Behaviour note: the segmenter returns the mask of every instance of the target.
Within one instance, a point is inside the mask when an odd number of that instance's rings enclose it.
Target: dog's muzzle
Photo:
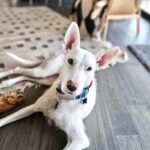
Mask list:
[[[71,100],[72,99],[78,100],[84,104],[87,103],[87,96],[89,92],[89,90],[92,85],[93,81],[91,81],[90,85],[84,88],[82,92],[80,92],[82,93],[76,96],[74,96],[70,94],[69,96],[72,96]],[[58,87],[56,89],[57,93],[61,96],[62,96],[62,97],[66,95],[62,90],[61,87],[61,82],[59,82]]]

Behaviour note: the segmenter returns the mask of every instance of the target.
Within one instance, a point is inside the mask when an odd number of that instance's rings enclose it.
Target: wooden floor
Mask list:
[[[135,21],[122,21],[118,23],[111,23],[109,27],[108,35],[107,39],[115,44],[120,46],[128,52],[129,56],[129,61],[125,64],[120,64],[106,70],[101,71],[96,74],[98,84],[97,93],[97,101],[94,109],[90,116],[85,120],[85,124],[88,135],[90,139],[91,146],[87,150],[150,150],[150,75],[137,59],[129,52],[126,48],[128,44],[136,43],[140,44],[143,43],[147,44],[149,42],[150,28],[150,23],[143,19],[141,21],[141,31],[139,37],[135,38],[136,31],[135,30]],[[53,126],[48,126],[46,120],[41,113],[35,114],[25,119],[16,122],[6,126],[0,129],[0,150],[49,150],[61,150],[65,146],[66,142],[66,137],[64,133]],[[28,97],[26,98],[32,101],[27,101],[23,104],[14,110],[0,115],[1,118],[29,104],[34,102],[43,92],[44,88],[40,89],[28,89],[26,92]]]

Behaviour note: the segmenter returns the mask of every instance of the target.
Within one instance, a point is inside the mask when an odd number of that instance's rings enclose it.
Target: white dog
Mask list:
[[[118,58],[118,49],[114,48],[107,51],[96,58],[93,54],[85,50],[80,48],[80,39],[79,30],[77,24],[73,22],[68,29],[65,36],[64,43],[64,50],[65,55],[60,55],[55,59],[42,63],[39,67],[31,69],[25,69],[19,68],[2,73],[0,75],[2,77],[12,74],[17,73],[34,77],[46,77],[54,74],[59,73],[59,77],[47,91],[33,104],[22,109],[4,118],[0,119],[0,127],[5,125],[28,116],[36,112],[41,112],[51,120],[54,120],[55,124],[61,129],[65,131],[68,137],[68,143],[64,149],[65,150],[80,150],[89,147],[89,140],[85,132],[83,123],[83,119],[87,117],[94,107],[96,95],[96,84],[94,76],[95,72],[97,68],[97,64],[101,68],[105,68],[109,64],[114,62],[114,58]],[[126,61],[125,60],[124,56],[120,56],[120,62]],[[58,71],[61,67],[61,72]]]

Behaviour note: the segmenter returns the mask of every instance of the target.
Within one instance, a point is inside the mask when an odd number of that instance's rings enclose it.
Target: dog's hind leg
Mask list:
[[[34,109],[35,105],[34,107],[34,104],[31,105],[26,107],[8,116],[4,118],[0,119],[0,127],[4,126],[5,125],[15,121],[26,117],[29,116],[35,112]]]
[[[45,78],[40,79],[42,78],[38,79],[39,78],[33,78],[25,76],[21,76],[13,78],[8,80],[2,81],[0,85],[0,89],[8,87],[13,85],[19,82],[24,81],[29,81],[37,83],[41,85],[49,86],[52,85],[53,82],[57,79],[58,75],[55,75]]]

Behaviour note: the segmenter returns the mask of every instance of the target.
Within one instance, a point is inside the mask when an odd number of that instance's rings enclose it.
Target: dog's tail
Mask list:
[[[33,67],[38,65],[42,63],[42,61],[35,62],[28,60],[26,60],[10,52],[6,52],[6,54],[15,60],[16,62],[25,67]]]
[[[15,121],[29,116],[35,112],[34,109],[34,107],[35,109],[34,104],[31,105],[26,107],[8,116],[4,118],[0,119],[0,127],[4,126],[5,125]]]

